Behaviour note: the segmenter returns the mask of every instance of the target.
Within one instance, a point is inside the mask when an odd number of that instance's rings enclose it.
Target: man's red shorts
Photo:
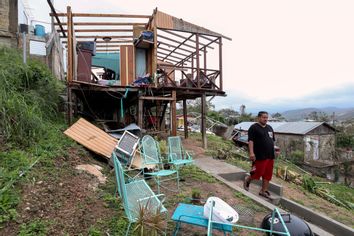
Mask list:
[[[252,168],[251,175],[251,179],[260,179],[261,176],[263,180],[264,179],[270,181],[272,177],[273,171],[274,159],[267,159],[263,160],[256,160],[253,165]]]

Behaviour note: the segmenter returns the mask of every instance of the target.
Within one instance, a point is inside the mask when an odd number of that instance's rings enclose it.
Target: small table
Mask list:
[[[205,218],[203,214],[204,210],[204,206],[193,205],[191,204],[179,203],[172,216],[172,220],[176,222],[176,226],[174,230],[173,235],[176,236],[179,230],[181,223],[185,223],[203,227],[208,229],[208,222],[209,222],[208,218]],[[213,229],[216,229],[224,232],[224,235],[226,235],[226,232],[232,233],[232,226],[215,223],[213,223]]]

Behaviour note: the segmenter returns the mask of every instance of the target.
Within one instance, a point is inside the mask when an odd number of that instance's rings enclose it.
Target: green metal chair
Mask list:
[[[169,152],[168,155],[169,163],[173,164],[174,165],[178,168],[183,165],[191,164],[194,162],[192,156],[183,148],[181,138],[180,136],[170,136],[172,137],[168,137],[168,148]]]
[[[160,211],[160,213],[167,213],[167,209],[164,207],[160,198],[164,196],[163,194],[156,195],[151,189],[144,179],[138,180],[134,179],[130,182],[126,183],[123,169],[115,153],[113,151],[112,156],[114,165],[116,182],[117,184],[118,192],[123,203],[124,210],[129,222],[125,235],[127,236],[130,230],[131,224],[137,222],[139,215],[139,209],[142,207],[147,207],[150,211],[155,212]]]
[[[149,176],[153,177],[157,184],[158,188],[158,193],[160,193],[160,186],[165,187],[160,183],[170,180],[177,179],[177,190],[179,190],[179,175],[178,171],[173,169],[167,170],[164,169],[161,157],[159,144],[154,139],[154,138],[149,135],[145,135],[141,141],[141,152],[143,159],[143,172],[144,176]],[[148,172],[148,166],[155,165],[155,167],[152,172]]]

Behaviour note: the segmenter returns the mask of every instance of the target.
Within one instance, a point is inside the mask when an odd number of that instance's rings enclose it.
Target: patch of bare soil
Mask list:
[[[95,224],[98,220],[106,218],[112,214],[114,214],[112,210],[106,207],[104,202],[100,197],[97,188],[99,182],[97,178],[84,172],[76,170],[75,167],[79,164],[95,163],[102,166],[102,163],[95,162],[91,157],[79,156],[76,149],[70,149],[66,158],[57,158],[54,162],[54,166],[48,167],[42,164],[35,166],[39,169],[27,185],[22,186],[22,199],[17,209],[19,215],[16,221],[8,223],[4,228],[0,230],[0,235],[17,235],[20,229],[21,224],[28,223],[36,219],[40,219],[41,221],[48,222],[48,228],[47,235],[76,235],[80,234],[87,235],[90,227]]]

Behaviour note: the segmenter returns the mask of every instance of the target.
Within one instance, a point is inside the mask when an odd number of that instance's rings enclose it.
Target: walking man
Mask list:
[[[259,180],[262,176],[262,187],[258,195],[268,198],[271,196],[268,190],[270,180],[271,180],[273,172],[273,168],[275,155],[274,144],[275,139],[274,134],[272,127],[267,124],[268,118],[268,113],[265,111],[260,111],[258,114],[258,122],[254,124],[250,127],[248,131],[248,135],[249,157],[252,162],[252,169],[249,176],[245,178],[244,183],[244,189],[248,191],[249,190],[249,186],[252,180]]]

